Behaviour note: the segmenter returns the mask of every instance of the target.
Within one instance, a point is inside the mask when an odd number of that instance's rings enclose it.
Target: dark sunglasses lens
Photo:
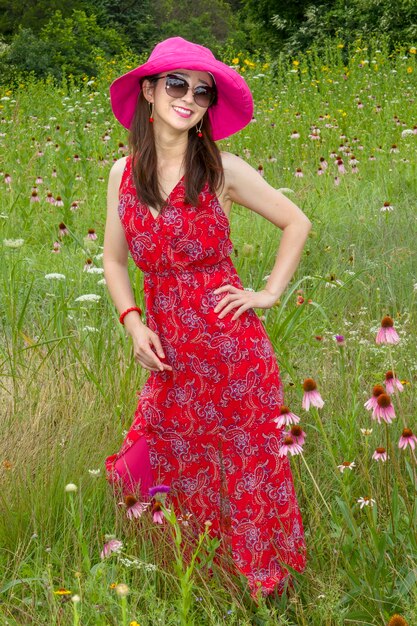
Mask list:
[[[166,81],[166,91],[169,96],[176,98],[182,97],[186,94],[188,89],[188,85],[184,79],[174,76],[167,76]]]
[[[194,92],[194,97],[195,101],[198,105],[206,108],[210,106],[214,99],[215,94],[215,90],[210,87],[205,87],[201,86],[196,88]]]

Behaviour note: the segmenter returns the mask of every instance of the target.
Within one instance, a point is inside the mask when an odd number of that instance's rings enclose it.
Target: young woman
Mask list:
[[[119,452],[106,458],[107,480],[121,487],[130,515],[144,514],[148,505],[155,521],[163,521],[158,513],[158,492],[165,492],[166,506],[201,528],[207,520],[212,534],[221,537],[239,571],[247,577],[253,598],[260,587],[263,596],[277,589],[280,594],[291,577],[286,565],[303,572],[306,559],[303,527],[288,459],[279,453],[285,431],[272,421],[279,416],[284,396],[275,354],[264,327],[254,309],[268,309],[278,301],[296,269],[312,223],[297,206],[270,185],[240,157],[219,150],[214,142],[237,132],[251,121],[254,103],[246,82],[235,70],[217,60],[208,49],[177,37],[160,42],[153,50],[147,62],[115,80],[110,87],[111,105],[116,118],[129,130],[130,155],[114,162],[108,182],[108,208],[104,246],[104,270],[109,292],[132,339],[136,361],[151,373],[139,396],[135,418]],[[261,215],[283,231],[276,262],[264,288],[257,292],[244,289],[231,259],[230,214],[233,201]],[[144,274],[145,324],[136,305],[127,270],[128,252]]]

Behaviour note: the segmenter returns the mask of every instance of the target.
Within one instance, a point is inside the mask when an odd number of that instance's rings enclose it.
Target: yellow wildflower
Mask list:
[[[236,65],[239,64],[239,59],[240,58],[236,57],[232,59],[232,64]]]
[[[337,48],[342,49],[344,48],[344,44],[339,44],[338,43]]]
[[[412,54],[416,54],[417,52],[417,51],[416,47],[412,47],[409,49],[409,53]]]
[[[413,68],[409,66],[408,68],[407,66],[407,73],[409,73],[409,74],[413,72]]]
[[[299,61],[297,60],[293,60],[293,62],[292,62],[294,66],[298,66],[299,65]]]
[[[63,588],[59,588],[58,590],[54,591],[54,594],[59,595],[71,595],[72,592]]]
[[[267,69],[271,66],[270,65],[269,63],[265,63],[264,65],[263,63],[262,69]]]
[[[140,626],[140,624],[136,621],[131,621],[129,626]]]

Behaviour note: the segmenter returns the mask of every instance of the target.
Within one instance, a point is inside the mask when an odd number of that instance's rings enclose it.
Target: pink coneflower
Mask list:
[[[370,161],[375,161],[376,159],[377,158],[373,155],[370,155],[369,158]]]
[[[387,453],[385,448],[383,447],[378,447],[373,454],[372,457],[374,460],[379,461],[385,462],[387,459]]]
[[[392,144],[391,148],[390,149],[390,153],[399,153],[399,150],[396,144]]]
[[[319,175],[319,176],[324,174],[324,171],[320,165],[317,170],[317,175]]]
[[[292,456],[298,454],[302,452],[302,446],[296,442],[294,438],[289,434],[291,433],[286,433],[281,446],[278,453],[280,457],[287,456],[289,452]]]
[[[73,157],[73,161],[77,162],[81,160],[78,154],[75,154]]]
[[[343,335],[335,335],[335,339],[337,344],[341,346],[344,346],[345,344],[345,339]]]
[[[53,245],[52,253],[59,253],[60,251],[61,244],[57,241],[55,241]]]
[[[333,159],[336,159],[337,157],[337,153],[333,151],[333,152],[330,153],[329,157]]]
[[[87,271],[93,266],[93,262],[91,258],[87,258],[84,265],[83,270],[83,271]]]
[[[296,425],[292,425],[289,432],[289,436],[292,437],[295,442],[296,443],[302,446],[303,446],[305,442],[306,434],[298,424],[294,424]]]
[[[90,228],[88,231],[87,238],[92,240],[96,240],[97,239],[97,235],[94,229]]]
[[[258,167],[257,170],[258,168],[258,172],[263,178],[264,176],[264,169],[262,165],[260,163]]]
[[[52,177],[57,177],[57,173],[56,168],[53,168],[52,172],[51,176],[52,174]]]
[[[40,200],[39,195],[38,197],[37,191],[32,191],[31,195],[30,202],[39,202]]]
[[[125,496],[124,501],[118,503],[118,504],[127,508],[126,514],[129,519],[135,518],[139,518],[147,508],[150,504],[150,502],[141,502],[137,500],[137,498],[132,494],[128,494],[130,495]]]
[[[364,506],[372,506],[374,505],[376,501],[374,499],[367,497],[362,497],[357,500],[357,501],[360,505],[361,510]]]
[[[296,130],[294,130],[291,135],[291,138],[296,139],[297,139],[301,136],[300,135]]]
[[[10,184],[12,180],[12,178],[10,174],[6,173],[5,172],[4,181],[6,184]]]
[[[115,552],[119,552],[123,546],[123,542],[119,540],[115,539],[112,539],[106,543],[105,544],[100,554],[100,558],[103,559],[110,555],[111,553]]]
[[[277,162],[277,158],[272,156],[273,155],[269,155],[268,160],[268,162]]]
[[[382,207],[380,209],[381,212],[391,211],[395,209],[394,208],[390,203],[391,202],[386,201]]]
[[[66,226],[62,221],[59,225],[59,237],[63,238],[62,237],[70,234]]]
[[[412,430],[408,428],[404,428],[402,432],[402,434],[399,441],[398,447],[402,449],[404,449],[409,445],[414,451],[417,441],[417,437],[413,434]]]
[[[297,424],[300,420],[298,416],[291,412],[287,406],[284,405],[280,407],[280,415],[277,417],[272,419],[272,421],[276,422],[278,428],[289,425],[293,424]]]
[[[304,391],[302,403],[302,408],[309,410],[310,405],[320,408],[324,406],[324,402],[319,392],[318,393],[316,382],[311,378],[306,378],[303,383],[303,389]]]
[[[341,473],[343,473],[345,469],[349,469],[352,470],[356,465],[354,461],[351,462],[345,461],[343,463],[337,466]]]
[[[79,206],[78,207],[78,203],[77,201],[73,201],[70,207],[70,210],[73,212],[77,210],[78,210]]]
[[[335,178],[334,176],[334,182],[335,186],[339,186],[340,182],[340,179],[337,175]]]
[[[337,159],[337,161],[336,161],[339,172],[343,174],[346,173],[346,170],[342,159]]]
[[[55,206],[63,206],[64,204],[64,203],[60,195],[57,195],[55,202]]]
[[[152,510],[152,514],[153,520],[155,523],[162,524],[164,519],[164,515],[162,509],[162,504],[160,501],[156,501],[153,503]]]
[[[295,174],[296,177],[303,177],[304,175],[301,168],[297,168]]]
[[[325,159],[324,157],[320,157],[320,165],[323,170],[327,169],[328,165],[328,163]]]
[[[42,184],[43,182],[43,178],[40,176],[39,175],[36,179],[35,183],[38,184]]]
[[[362,109],[364,106],[362,102],[360,100],[357,104],[357,108],[360,109]]]
[[[374,409],[372,416],[373,419],[377,419],[378,423],[381,423],[381,420],[383,420],[387,423],[391,423],[392,419],[396,418],[395,411],[393,406],[389,395],[385,393],[381,393],[377,398],[376,406]]]
[[[395,376],[392,370],[388,370],[385,375],[385,382],[386,390],[388,394],[392,394],[396,391],[394,390],[397,389],[401,392],[404,388],[402,384],[399,379]]]
[[[397,344],[400,339],[398,334],[394,327],[394,322],[392,318],[388,316],[384,316],[381,322],[381,326],[377,334],[376,339],[376,344]]]
[[[47,193],[46,202],[53,204],[55,204],[55,200],[53,196],[52,192],[48,191]]]
[[[373,388],[372,394],[371,398],[366,401],[364,405],[366,409],[371,410],[375,410],[375,409],[377,405],[377,399],[380,395],[385,393],[385,388],[381,385],[375,385]]]

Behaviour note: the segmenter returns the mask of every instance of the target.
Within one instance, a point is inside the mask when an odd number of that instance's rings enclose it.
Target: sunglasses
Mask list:
[[[166,78],[165,86],[165,90],[168,95],[173,98],[180,98],[186,95],[190,87],[187,81],[183,78],[174,74],[169,74],[161,76],[154,79],[156,81],[163,78]],[[215,102],[217,93],[215,87],[211,87],[207,85],[199,85],[193,89],[193,97],[196,104],[204,108],[207,108]]]

